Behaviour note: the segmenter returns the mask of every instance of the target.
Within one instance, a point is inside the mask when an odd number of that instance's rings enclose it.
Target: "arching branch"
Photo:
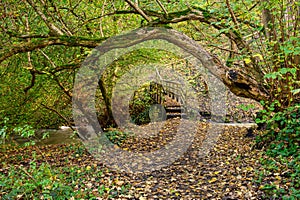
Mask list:
[[[231,69],[224,65],[218,58],[211,55],[201,47],[198,43],[186,36],[176,31],[171,29],[151,28],[147,28],[143,29],[139,29],[128,34],[114,37],[113,40],[108,40],[101,44],[101,48],[96,49],[102,54],[103,54],[113,49],[128,48],[135,45],[146,41],[155,39],[164,40],[177,46],[181,48],[184,52],[188,52],[200,61],[202,65],[206,68],[214,75],[226,85],[231,91],[237,95],[253,99],[258,101],[267,99],[269,95],[263,86],[258,82],[242,71],[236,70]],[[91,62],[97,58],[90,56],[86,62]]]
[[[100,44],[103,40],[108,39],[106,38],[91,39],[89,38],[77,37],[71,36],[73,37],[64,36],[60,36],[62,37],[51,37],[44,39],[21,43],[12,47],[8,49],[1,49],[0,54],[0,63],[12,56],[19,53],[23,53],[33,51],[37,49],[41,49],[46,47],[48,46],[57,45],[61,45],[73,47],[77,47],[79,46],[83,47],[94,48]]]

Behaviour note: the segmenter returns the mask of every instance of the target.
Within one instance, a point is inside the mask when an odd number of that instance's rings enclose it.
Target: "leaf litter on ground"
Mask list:
[[[39,166],[47,162],[58,174],[64,174],[62,182],[72,187],[77,192],[75,198],[94,197],[100,199],[220,199],[259,199],[263,194],[261,187],[265,182],[259,182],[257,171],[263,171],[260,161],[262,157],[261,151],[251,148],[254,143],[254,138],[244,137],[247,133],[248,129],[243,127],[225,126],[222,128],[222,132],[214,146],[206,156],[199,156],[199,150],[208,130],[210,123],[199,122],[197,132],[191,145],[184,154],[172,164],[155,171],[135,174],[111,170],[109,167],[103,165],[102,160],[96,160],[85,148],[81,143],[61,144],[41,146],[20,147],[12,148],[2,149],[0,153],[1,172],[8,177],[11,166],[21,166],[25,169],[30,168],[30,162],[35,161]],[[162,129],[155,134],[151,133],[150,137],[130,137],[119,147],[129,151],[142,152],[146,152],[154,151],[162,147],[174,138],[174,131],[181,120],[177,118],[166,121]],[[272,176],[266,181],[277,181],[278,186],[283,188],[284,184],[279,177],[280,173],[277,172],[276,176]],[[149,129],[145,127],[146,133],[149,133]],[[145,126],[157,127],[150,124]],[[0,195],[5,195],[4,191]]]

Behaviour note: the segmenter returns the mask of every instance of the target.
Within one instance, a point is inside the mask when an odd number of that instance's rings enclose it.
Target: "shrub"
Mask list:
[[[266,130],[262,131],[256,140],[256,145],[259,147],[264,147],[265,151],[264,153],[266,157],[261,161],[266,171],[275,174],[283,174],[284,183],[288,183],[290,187],[280,187],[274,183],[264,185],[262,188],[265,192],[267,196],[276,197],[283,197],[283,199],[299,199],[300,197],[300,148],[300,104],[296,104],[281,111],[274,112],[272,105],[267,109],[262,111],[261,117],[256,119],[256,122],[260,124],[265,123],[266,125]]]
[[[151,105],[152,105],[156,102],[152,99],[151,94],[148,88],[148,85],[145,85],[136,91],[134,96],[130,103],[129,107],[130,109],[129,110],[132,122],[139,125],[144,124],[146,124],[150,122],[149,112]]]

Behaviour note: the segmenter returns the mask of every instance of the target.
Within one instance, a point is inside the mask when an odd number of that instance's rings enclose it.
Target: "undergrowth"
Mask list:
[[[257,147],[264,148],[264,158],[260,160],[264,168],[264,172],[262,174],[266,177],[271,175],[273,179],[260,187],[264,192],[267,198],[296,199],[300,199],[300,104],[297,104],[282,111],[274,112],[272,106],[267,110],[262,110],[262,116],[255,121],[259,124],[264,124],[266,128],[256,139],[256,143]]]

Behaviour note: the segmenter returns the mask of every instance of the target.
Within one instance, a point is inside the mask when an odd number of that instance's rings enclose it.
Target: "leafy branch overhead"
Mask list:
[[[290,79],[299,80],[300,70],[296,70],[296,74],[286,73],[284,78],[267,76],[272,73],[277,72],[279,68],[291,68],[298,69],[300,61],[299,50],[299,6],[295,0],[289,1],[289,7],[286,2],[268,1],[242,1],[238,3],[228,0],[223,2],[169,1],[163,1],[157,0],[152,2],[127,0],[123,1],[117,1],[107,0],[102,2],[84,1],[61,2],[24,0],[20,2],[12,1],[2,3],[1,14],[1,38],[0,61],[4,67],[8,62],[21,54],[28,52],[35,52],[39,49],[44,49],[49,57],[46,65],[51,65],[49,61],[60,62],[52,60],[56,55],[51,56],[52,48],[56,46],[63,46],[67,55],[68,63],[72,63],[79,58],[83,61],[89,50],[99,45],[106,39],[144,26],[149,27],[165,26],[182,32],[195,40],[209,53],[212,60],[221,72],[215,75],[236,95],[258,100],[279,99],[282,105],[286,106],[292,103],[288,99],[294,96],[293,101],[300,101],[299,94],[291,91],[300,88],[299,82],[295,81],[287,83]],[[41,65],[39,71],[47,71]],[[29,26],[24,26],[25,22],[27,18]],[[279,95],[275,93],[279,91],[286,91]],[[56,63],[55,66],[61,66],[63,63]],[[197,54],[196,48],[192,53]]]

